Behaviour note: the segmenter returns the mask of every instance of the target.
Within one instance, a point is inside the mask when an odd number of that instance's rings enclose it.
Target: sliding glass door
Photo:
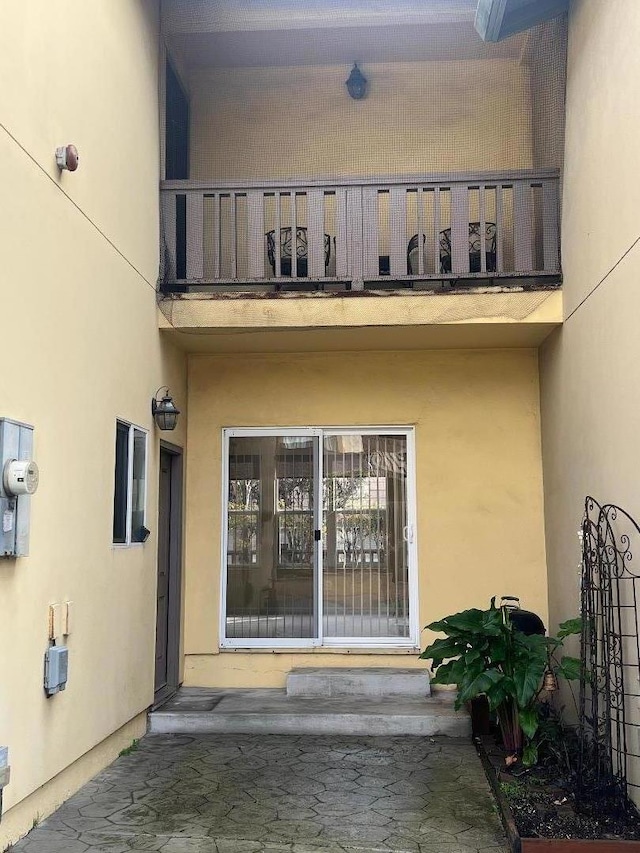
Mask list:
[[[369,639],[373,645],[381,639],[403,638],[407,643],[410,638],[409,552],[410,540],[407,482],[407,435],[370,433],[326,434],[323,441],[323,634],[326,639],[348,638]]]
[[[417,642],[415,567],[412,433],[410,429],[362,430],[308,429],[302,430],[226,430],[226,518],[224,542],[223,645],[238,647],[328,645],[413,645]]]
[[[317,636],[318,609],[317,605],[318,561],[314,532],[317,528],[315,489],[319,438],[311,435],[245,435],[230,435],[228,442],[228,490],[226,556],[226,604],[225,637],[235,641],[272,641],[311,640]]]

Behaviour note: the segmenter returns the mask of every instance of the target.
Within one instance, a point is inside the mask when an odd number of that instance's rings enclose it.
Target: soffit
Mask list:
[[[457,326],[349,329],[271,330],[239,329],[229,333],[216,334],[201,330],[180,331],[165,328],[161,330],[174,344],[187,353],[262,353],[389,351],[407,351],[431,349],[494,349],[537,348],[558,327],[555,323],[517,325],[489,324],[470,326]]]
[[[262,67],[350,64],[355,61],[363,64],[393,62],[505,59],[519,60],[526,37],[519,35],[496,44],[485,43],[475,32],[471,23],[451,25],[439,23],[427,25],[393,25],[385,27],[369,26],[282,31],[175,34],[168,37],[169,49],[180,56],[185,66],[191,71],[201,68]]]
[[[190,70],[206,67],[257,67],[346,64],[356,61],[364,63],[496,59],[520,59],[527,35],[518,35],[497,44],[484,43],[474,28],[475,1],[471,0],[370,0],[345,3],[341,0],[271,0],[267,3],[247,0],[225,0],[221,3],[199,0],[175,0],[166,6],[163,15],[163,27],[170,50],[179,57],[184,67]]]
[[[439,21],[449,23],[474,21],[477,0],[215,0],[165,0],[162,9],[162,26],[165,33],[256,31],[341,27],[345,26],[431,23]]]

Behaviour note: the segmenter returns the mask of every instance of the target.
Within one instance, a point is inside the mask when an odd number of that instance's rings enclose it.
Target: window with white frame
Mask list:
[[[145,524],[146,518],[146,472],[147,450],[147,432],[131,424],[118,420],[116,424],[115,454],[114,497],[113,528],[113,543],[123,545],[145,541],[148,534]]]

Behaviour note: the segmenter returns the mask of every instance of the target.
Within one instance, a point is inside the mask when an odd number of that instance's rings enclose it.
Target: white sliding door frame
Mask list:
[[[368,649],[419,648],[417,540],[416,499],[415,428],[405,426],[381,426],[333,427],[297,427],[233,428],[223,429],[221,557],[221,570],[219,643],[221,648],[271,648],[310,649],[321,646],[328,648],[364,648]],[[313,443],[314,461],[314,616],[316,636],[312,638],[284,639],[260,638],[227,639],[226,635],[227,561],[228,534],[229,454],[229,440],[235,437],[297,437],[318,439]],[[323,514],[322,488],[323,474],[324,437],[339,435],[401,435],[406,437],[407,459],[407,522],[404,540],[407,546],[409,609],[409,637],[323,637],[323,543],[315,540],[315,530],[322,530]]]

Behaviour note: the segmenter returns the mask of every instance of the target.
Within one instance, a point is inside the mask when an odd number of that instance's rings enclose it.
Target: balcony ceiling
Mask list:
[[[210,0],[175,0],[164,9],[163,25],[170,48],[188,70],[206,67],[261,67],[348,64],[354,61],[369,63],[404,61],[474,60],[492,58],[520,59],[526,41],[526,34],[516,35],[497,44],[484,43],[474,28],[475,0],[374,0],[349,2],[330,0],[272,0],[268,4],[239,0],[214,3]]]

